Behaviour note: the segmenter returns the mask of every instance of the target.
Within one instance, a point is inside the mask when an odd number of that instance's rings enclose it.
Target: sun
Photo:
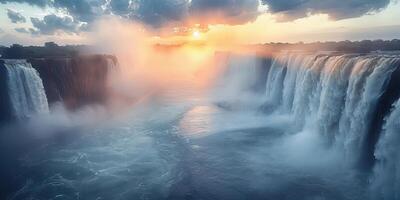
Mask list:
[[[201,36],[200,31],[196,30],[194,32],[193,30],[192,37],[197,40],[201,38]]]

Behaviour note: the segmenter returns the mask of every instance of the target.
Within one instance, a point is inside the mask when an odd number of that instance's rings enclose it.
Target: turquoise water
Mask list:
[[[42,124],[34,122],[25,131],[40,142],[27,152],[19,154],[16,183],[12,194],[8,199],[364,199],[364,179],[359,177],[357,173],[341,165],[340,159],[335,152],[325,149],[318,143],[319,139],[312,134],[306,132],[294,134],[291,116],[260,112],[254,102],[248,98],[222,102],[211,93],[183,88],[160,93],[149,99],[129,108],[122,114],[110,116],[103,111],[90,108],[74,114],[52,114],[55,122],[39,120]]]

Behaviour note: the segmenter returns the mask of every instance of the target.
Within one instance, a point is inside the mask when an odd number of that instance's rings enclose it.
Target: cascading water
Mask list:
[[[365,144],[368,132],[368,128],[378,103],[379,99],[384,92],[392,74],[396,69],[400,60],[397,56],[353,55],[321,55],[315,54],[285,53],[276,57],[270,71],[267,82],[267,95],[268,101],[274,105],[279,107],[280,112],[286,112],[293,113],[295,117],[296,123],[302,127],[305,123],[308,127],[312,126],[317,132],[325,137],[329,143],[333,143],[344,148],[345,154],[350,163],[359,161]]]
[[[29,63],[24,60],[5,60],[4,66],[6,67],[7,71],[7,80],[8,92],[10,100],[12,113],[14,117],[18,119],[22,119],[28,117],[33,114],[39,114],[48,113],[49,109],[47,100],[42,81],[39,76],[37,72]]]
[[[235,55],[231,55],[228,62],[225,70],[223,70],[223,75],[220,83],[224,90],[225,90],[226,98],[234,98],[239,93],[248,92],[252,92],[252,91],[256,85],[257,80],[259,75],[259,68],[260,64],[258,59],[257,59],[256,55],[241,56]]]
[[[386,90],[387,84],[390,80],[392,74],[398,66],[399,58],[385,57],[366,57],[362,58],[358,58],[351,74],[347,94],[344,110],[339,128],[340,133],[343,138],[343,142],[346,153],[352,155],[347,155],[348,158],[358,161],[364,150],[367,136],[371,121],[376,110],[380,98]]]
[[[265,82],[268,71],[268,68],[264,64],[270,60],[262,58],[254,53],[250,55],[229,55],[229,58],[225,66],[222,66],[221,77],[216,84],[215,95],[218,101],[234,103],[236,108],[241,107],[249,108],[254,107],[262,102],[265,89]],[[247,102],[251,101],[252,103],[243,104],[243,100]],[[225,104],[223,103],[219,105]]]
[[[283,81],[286,74],[286,67],[287,61],[284,56],[279,56],[273,61],[272,65],[268,74],[266,85],[266,96],[268,100],[268,104],[270,104],[273,106],[278,105],[281,101],[282,97],[283,85]]]
[[[118,63],[111,58],[108,57],[106,58],[108,71],[110,71],[118,69]]]
[[[400,100],[395,105],[394,109],[390,115],[387,119],[380,138],[375,151],[375,156],[377,160],[374,170],[374,174],[371,180],[371,189],[373,198],[378,199],[385,199],[389,200],[394,199],[400,199],[400,154],[398,150],[400,140],[400,136],[399,132],[400,128]]]

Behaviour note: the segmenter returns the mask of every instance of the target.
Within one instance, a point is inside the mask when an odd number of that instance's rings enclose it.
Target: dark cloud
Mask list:
[[[33,25],[36,30],[35,31],[41,34],[43,34],[50,35],[55,33],[58,31],[62,31],[68,33],[79,33],[81,30],[81,23],[76,21],[71,17],[67,16],[61,17],[53,14],[45,16],[43,19],[34,18],[30,18]]]
[[[127,15],[134,11],[134,7],[135,5],[133,1],[129,0],[114,0],[110,2],[110,8],[112,12],[113,13],[117,15]]]
[[[255,19],[260,13],[258,11],[259,4],[259,0],[192,0],[190,7],[190,11],[193,16],[200,19],[204,18],[208,23],[219,23],[236,24],[240,24],[248,22]]]
[[[16,28],[14,29],[16,32],[23,33],[30,33],[30,31],[28,29],[24,28]]]
[[[166,23],[176,22],[184,20],[187,15],[188,7],[188,0],[136,0],[135,5],[136,9],[130,15],[140,20],[147,24],[149,24],[153,26],[158,27]]]
[[[317,14],[321,13],[329,15],[331,19],[338,20],[342,19],[358,17],[367,14],[371,12],[378,11],[387,7],[391,0],[346,0],[342,1],[334,0],[284,0],[262,0],[269,8],[269,12],[280,15],[282,20],[291,20],[299,18],[305,17],[310,14]]]
[[[131,15],[147,24],[157,27],[169,23],[183,23],[189,18],[193,19],[193,21],[198,21],[198,23],[215,23],[238,24],[244,23],[255,19],[258,15],[259,0],[194,0],[190,1],[186,0],[137,0],[131,5],[127,6],[129,1],[119,0],[114,0],[111,4],[115,3],[116,5],[111,7],[114,12],[118,6],[119,8],[116,13],[121,13],[121,11],[130,12]]]
[[[0,0],[0,3],[26,3],[30,5],[42,7],[53,7],[60,10],[64,10],[76,19],[81,21],[88,22],[92,22],[95,18],[104,14],[104,6],[107,6],[107,0]]]
[[[154,27],[159,27],[165,24],[184,22],[187,17],[193,17],[201,21],[202,18],[206,18],[211,19],[211,15],[218,14],[219,20],[213,21],[209,21],[215,23],[243,23],[253,19],[259,14],[257,11],[259,0],[176,0],[113,0],[109,1],[105,0],[23,0],[0,0],[4,2],[11,2],[28,3],[32,5],[53,7],[60,10],[64,10],[76,20],[91,23],[92,21],[105,14],[112,14],[131,19],[139,20]]]
[[[104,14],[107,1],[105,0],[54,0],[53,6],[58,9],[61,9],[66,11],[67,12],[76,19],[85,22],[91,22],[98,17]]]
[[[9,3],[13,2],[18,3],[28,3],[29,5],[33,5],[41,7],[45,7],[47,5],[52,1],[50,0],[0,0],[0,3]]]
[[[26,22],[26,18],[23,15],[16,11],[10,10],[12,9],[7,9],[7,15],[9,19],[10,19],[12,23],[17,23],[21,22],[22,23]]]
[[[39,31],[32,28],[15,28],[14,30],[19,33],[28,34],[34,35],[36,36],[40,34],[40,32]]]
[[[6,3],[10,2],[25,3],[41,7],[52,7],[57,10],[61,10],[72,17],[62,18],[51,15],[46,17],[46,19],[33,19],[34,26],[40,33],[47,34],[51,34],[58,30],[64,30],[70,33],[88,29],[91,25],[93,21],[104,15],[114,15],[125,18],[139,20],[147,24],[156,28],[160,27],[166,24],[184,24],[189,18],[192,22],[199,23],[208,23],[241,24],[254,20],[260,14],[258,10],[260,0],[0,0],[0,3]],[[268,12],[275,14],[283,20],[291,20],[304,17],[311,14],[326,13],[334,20],[356,17],[383,9],[389,4],[391,0],[345,0],[341,1],[337,0],[261,0],[262,3],[268,6]]]

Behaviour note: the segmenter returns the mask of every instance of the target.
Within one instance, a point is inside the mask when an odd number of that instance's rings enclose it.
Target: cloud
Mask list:
[[[256,18],[259,13],[257,11],[260,0],[50,0],[2,0],[6,2],[12,2],[27,3],[31,5],[53,7],[67,13],[78,21],[90,23],[104,15],[112,14],[122,17],[141,21],[146,24],[157,28],[166,24],[177,23],[183,23],[189,18],[194,18],[200,21],[204,21],[212,23],[227,23],[240,24]],[[218,15],[218,19],[214,20],[210,20],[212,15]]]
[[[192,0],[190,7],[191,15],[201,19],[203,18],[209,23],[215,23],[238,24],[242,24],[256,19],[259,14],[258,10],[259,4],[259,0]]]
[[[36,36],[40,35],[40,32],[39,31],[32,28],[27,28],[21,27],[19,28],[15,28],[14,30],[19,33],[28,34],[32,34],[30,35]]]
[[[9,19],[10,19],[12,23],[22,23],[26,22],[26,18],[23,15],[16,11],[9,9],[7,9],[7,15]]]
[[[108,0],[0,0],[0,3],[26,3],[33,6],[44,7],[52,7],[61,10],[65,11],[78,20],[86,22],[92,22],[95,18],[104,14],[105,8],[108,4]]]
[[[189,5],[187,0],[137,0],[135,4],[136,7],[130,15],[134,17],[147,24],[149,24],[155,27],[158,27],[164,24],[183,21],[187,15],[188,9],[188,5]]]
[[[34,20],[37,28],[41,33],[52,34],[54,29],[62,29],[68,32],[76,32],[78,24],[85,23],[85,28],[90,27],[93,21],[105,15],[114,15],[123,18],[137,20],[156,28],[166,25],[174,24],[185,25],[189,19],[191,23],[225,24],[233,25],[246,23],[255,19],[261,14],[259,11],[260,2],[268,7],[267,12],[274,14],[281,20],[292,20],[308,16],[308,15],[324,13],[329,15],[331,19],[336,20],[357,17],[386,8],[391,0],[347,0],[343,1],[333,0],[0,0],[1,3],[15,2],[20,3],[25,3],[41,7],[50,7],[67,14],[73,18],[72,22],[68,19],[63,19],[51,17],[53,25],[49,25],[45,20]],[[49,23],[51,19],[46,19]]]
[[[4,3],[2,4],[9,3],[13,3],[11,2],[18,3],[28,3],[26,4],[42,7],[44,7],[50,3],[50,0],[0,0],[0,3]]]
[[[137,4],[134,4],[134,2],[130,0],[114,0],[110,2],[110,5],[109,5],[112,12],[117,15],[127,15],[134,11],[134,6]]]
[[[107,4],[107,0],[54,0],[53,6],[58,9],[64,10],[67,12],[76,19],[85,22],[91,22],[101,15],[105,14]]]
[[[359,17],[372,12],[379,11],[387,7],[391,0],[347,0],[343,1],[333,0],[323,0],[325,1],[317,0],[261,0],[264,4],[268,5],[269,10],[268,11],[279,16],[281,20],[292,20],[305,17],[311,14],[328,14],[331,19],[335,20],[339,20],[349,18]]]
[[[14,29],[16,32],[23,33],[30,33],[30,31],[28,29],[24,28],[16,28]]]
[[[184,23],[189,19],[198,23],[213,23],[236,24],[244,23],[255,19],[259,14],[258,12],[259,0],[190,0],[192,1],[184,0],[138,0],[134,1],[124,0],[113,0],[111,3],[111,12],[123,15],[128,15],[132,18],[139,20],[154,27],[159,27],[167,24],[180,23]]]
[[[68,16],[61,17],[53,14],[51,14],[46,16],[42,19],[35,18],[31,18],[31,21],[33,25],[36,30],[30,32],[34,33],[38,33],[47,35],[51,35],[57,33],[55,32],[62,31],[68,33],[79,33],[81,30],[82,24],[79,22],[75,21],[72,17]]]

